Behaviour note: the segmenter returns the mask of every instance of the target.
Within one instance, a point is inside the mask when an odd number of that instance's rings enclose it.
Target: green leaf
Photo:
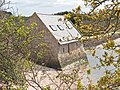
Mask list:
[[[95,56],[96,51],[95,49],[92,53],[92,56]]]
[[[88,75],[91,74],[91,69],[88,69],[87,72]]]

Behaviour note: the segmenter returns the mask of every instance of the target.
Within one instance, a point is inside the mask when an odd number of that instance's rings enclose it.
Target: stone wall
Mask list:
[[[73,43],[66,44],[62,45],[59,45],[59,51],[58,58],[62,67],[66,66],[66,65],[74,62],[79,60],[80,62],[80,59],[85,59],[86,61],[87,57],[84,51],[83,50],[83,45],[79,42],[75,42]]]
[[[37,29],[31,34],[38,34],[40,31],[44,32],[43,35],[43,39],[40,41],[36,41],[39,42],[44,42],[47,46],[46,50],[47,52],[46,51],[45,55],[41,60],[40,58],[38,63],[40,64],[44,64],[43,63],[47,66],[54,68],[61,68],[57,57],[58,57],[58,42],[49,31],[42,21],[40,19],[36,14],[33,14],[30,18],[27,23],[30,23],[28,24],[35,22],[33,23],[37,23]]]

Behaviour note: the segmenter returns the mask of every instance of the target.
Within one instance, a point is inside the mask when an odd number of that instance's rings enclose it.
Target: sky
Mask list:
[[[16,12],[21,15],[28,16],[32,15],[35,11],[36,12],[47,14],[51,14],[64,11],[70,11],[80,5],[82,8],[82,10],[86,11],[89,9],[84,6],[84,2],[81,1],[83,0],[9,0],[7,1],[11,1],[11,2],[10,6],[13,7],[14,11],[15,12]],[[12,8],[11,11],[13,11]]]

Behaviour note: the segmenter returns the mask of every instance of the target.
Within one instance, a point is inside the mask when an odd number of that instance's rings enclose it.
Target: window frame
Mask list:
[[[62,32],[64,29],[62,25],[57,25],[57,26]]]
[[[70,44],[68,42],[68,53],[70,53]]]
[[[63,46],[63,54],[65,52],[65,48]]]
[[[68,21],[67,20],[66,25],[68,28],[68,29],[72,29],[73,27],[73,26],[69,24],[72,22]]]
[[[57,31],[57,29],[55,25],[49,25],[49,26],[53,31]]]
[[[78,43],[76,41],[76,46],[78,46]]]

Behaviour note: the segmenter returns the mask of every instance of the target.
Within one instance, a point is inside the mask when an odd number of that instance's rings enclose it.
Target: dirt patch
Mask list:
[[[78,65],[80,64],[77,62],[75,63],[74,63],[65,67],[62,71],[59,71],[54,69],[41,66],[37,66],[37,70],[34,72],[37,72],[37,74],[35,78],[36,78],[36,82],[42,87],[48,87],[52,90],[76,90],[77,88],[77,81],[82,79],[84,74],[85,74],[87,64],[86,66],[86,64],[82,65]],[[38,85],[32,82],[29,83],[31,84],[37,88],[37,90],[41,90],[40,87],[36,86]],[[31,72],[30,74],[29,72],[29,75],[27,74],[28,75],[27,78],[28,79],[31,81],[30,79],[33,79],[30,77],[33,77]],[[29,85],[28,90],[36,90],[30,85]]]

